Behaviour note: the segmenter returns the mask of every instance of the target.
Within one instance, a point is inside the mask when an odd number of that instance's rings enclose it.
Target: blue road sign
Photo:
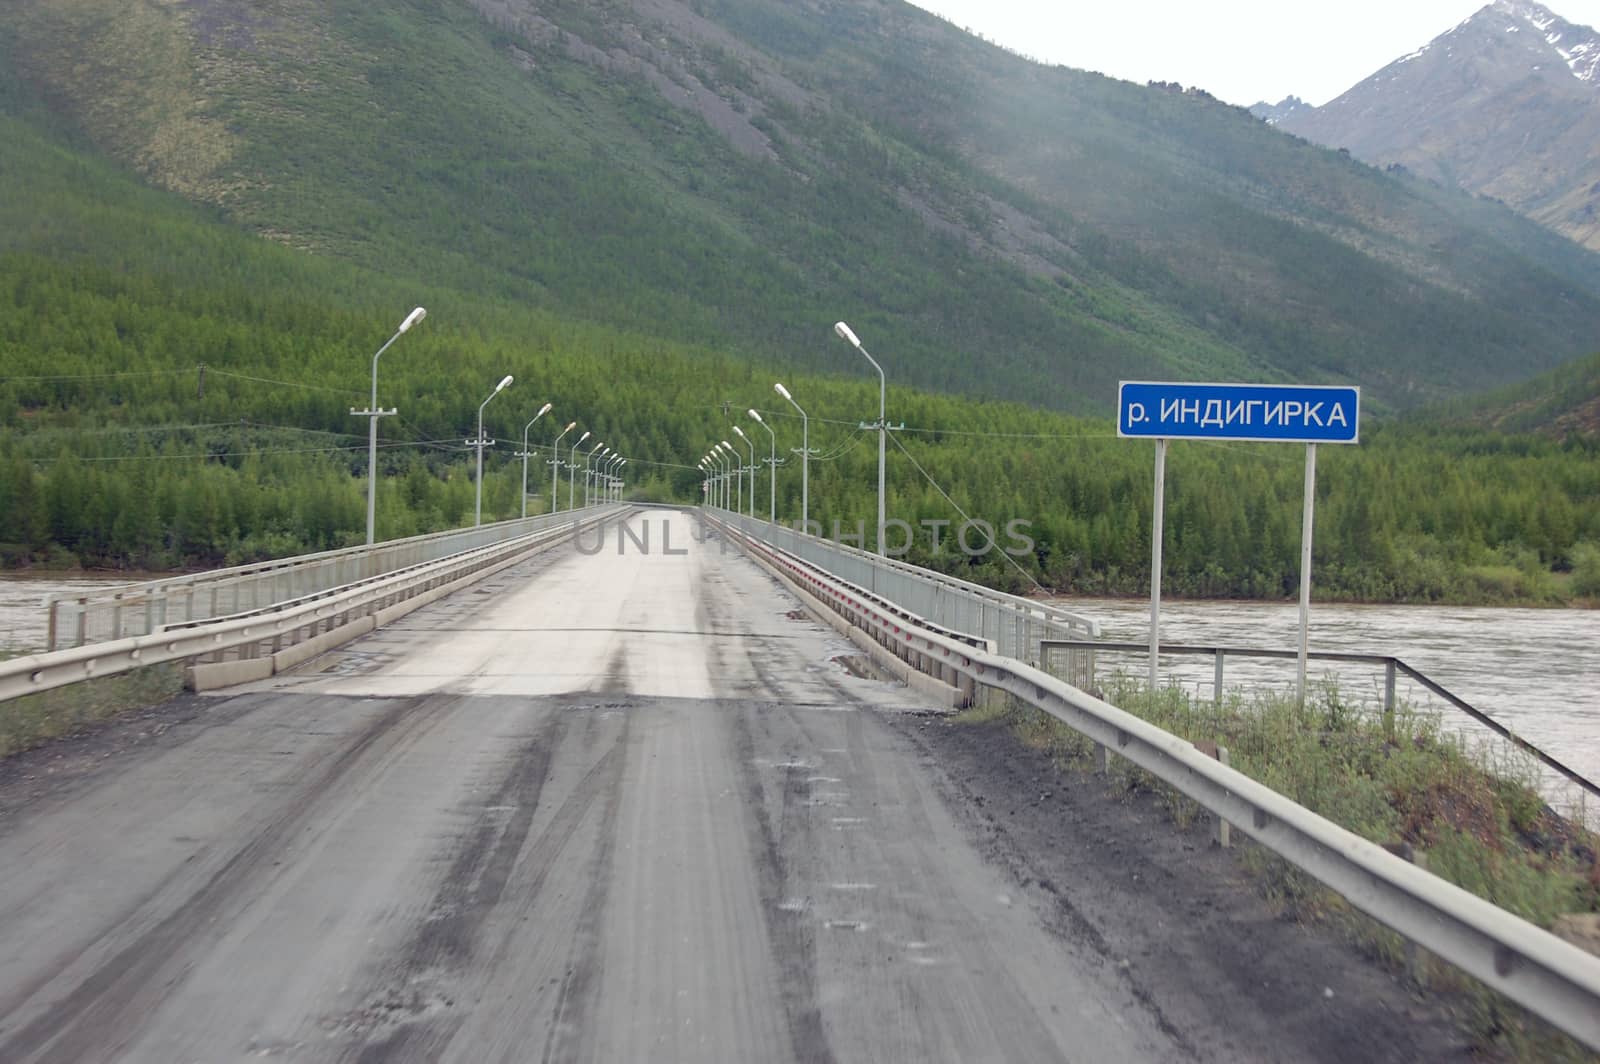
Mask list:
[[[1357,443],[1360,388],[1351,386],[1283,386],[1277,385],[1122,382],[1119,387],[1118,432],[1119,437],[1345,444]]]

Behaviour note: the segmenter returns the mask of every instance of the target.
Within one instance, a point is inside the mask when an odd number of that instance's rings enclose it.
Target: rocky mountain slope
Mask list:
[[[1400,58],[1321,108],[1257,108],[1257,112],[1282,129],[1327,146],[1348,148],[1355,156],[1381,166],[1401,165],[1430,180],[1500,199],[1519,211],[1589,247],[1600,250],[1600,32],[1568,22],[1543,5],[1522,0],[1497,0],[1417,51]]]

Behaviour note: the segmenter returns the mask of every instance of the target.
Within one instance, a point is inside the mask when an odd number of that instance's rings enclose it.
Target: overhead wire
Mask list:
[[[889,433],[889,437],[918,471],[966,522],[973,523],[973,519],[965,511],[922,466],[893,434]],[[1006,551],[1002,549],[999,554],[1040,591],[1046,593],[1046,589],[1025,569]]]

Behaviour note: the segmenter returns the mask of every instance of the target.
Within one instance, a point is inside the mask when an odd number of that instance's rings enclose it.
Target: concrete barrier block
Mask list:
[[[271,655],[272,669],[274,674],[286,671],[327,651],[373,630],[376,626],[374,615],[355,617],[351,622],[308,639]]]
[[[273,657],[260,657],[221,662],[192,664],[185,667],[184,684],[186,689],[195,692],[214,690],[269,678],[273,675]]]

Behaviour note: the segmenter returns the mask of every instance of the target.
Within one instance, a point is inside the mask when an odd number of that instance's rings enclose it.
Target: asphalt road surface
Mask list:
[[[200,699],[164,734],[102,758],[0,818],[0,1061],[651,1060],[1164,1060],[1194,1057],[1196,1041],[1168,1025],[1107,957],[1054,927],[1009,871],[986,859],[927,751],[905,735],[906,714],[927,711],[904,687],[854,675],[836,659],[854,652],[745,558],[693,539],[689,517],[657,512],[633,518],[635,533],[648,524],[652,552],[554,550],[270,682]]]

